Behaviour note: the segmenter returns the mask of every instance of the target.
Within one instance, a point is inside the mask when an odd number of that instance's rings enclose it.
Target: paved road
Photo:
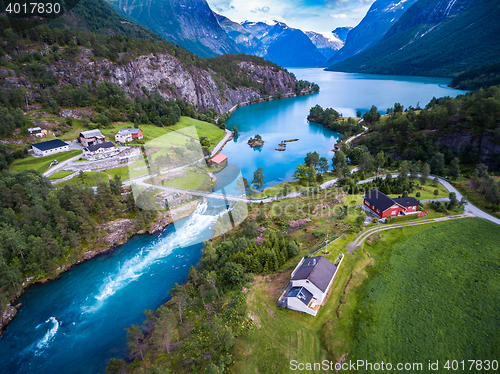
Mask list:
[[[418,225],[433,223],[451,220],[472,217],[472,213],[464,213],[464,214],[434,218],[428,219],[412,222],[391,224],[372,228],[360,234],[349,246],[348,250],[351,254],[353,249],[361,245],[368,237],[377,232],[391,229],[404,227]]]
[[[361,126],[366,130],[356,135],[352,136],[345,141],[346,145],[347,144],[351,142],[358,137],[364,134],[368,129],[366,126]],[[363,120],[358,121],[360,122]]]
[[[484,212],[469,202],[464,205],[464,212],[470,212],[476,216],[482,218],[486,219],[496,224],[500,225],[500,219],[494,217]],[[439,181],[450,193],[453,192],[455,193],[458,200],[460,201],[463,197],[458,190],[454,187],[446,180],[438,176],[430,175],[426,178],[434,180],[436,177]],[[376,178],[377,177],[374,177],[358,182],[360,184],[366,183]],[[446,201],[448,200],[436,199],[431,199],[428,201]],[[392,174],[393,179],[398,176],[398,174]],[[383,179],[387,176],[383,175],[382,174],[379,178]]]
[[[233,134],[231,130],[225,129],[225,134],[223,138],[216,146],[211,153],[211,157],[212,157],[219,152],[232,135]]]
[[[56,172],[61,170],[70,163],[77,160],[81,157],[82,157],[82,154],[80,154],[78,155],[60,163],[50,168],[50,169],[43,173],[43,176],[48,177],[56,173]],[[55,154],[55,159],[57,159],[57,157]]]

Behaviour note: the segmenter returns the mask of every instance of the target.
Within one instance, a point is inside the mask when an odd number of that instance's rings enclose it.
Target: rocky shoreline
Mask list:
[[[23,283],[22,288],[17,294],[13,296],[10,302],[0,316],[0,337],[5,329],[12,321],[16,317],[18,310],[22,305],[21,303],[16,303],[19,298],[30,285],[40,284],[44,284],[59,278],[63,273],[85,261],[92,259],[100,255],[108,253],[114,250],[125,243],[135,235],[148,234],[152,235],[165,230],[171,224],[176,221],[186,217],[193,212],[196,208],[198,201],[192,201],[184,206],[180,206],[179,212],[176,208],[171,211],[163,211],[159,212],[157,218],[153,221],[148,229],[143,229],[136,231],[133,230],[134,221],[130,219],[119,219],[100,225],[99,229],[105,231],[106,235],[98,239],[98,243],[103,244],[102,248],[87,251],[82,253],[77,260],[63,265],[56,269],[57,274],[34,282],[33,278],[29,278]]]

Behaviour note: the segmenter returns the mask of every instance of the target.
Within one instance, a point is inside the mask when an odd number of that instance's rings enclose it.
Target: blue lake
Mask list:
[[[212,235],[212,227],[221,211],[225,210],[224,203],[217,201],[210,201],[200,205],[195,213],[158,235],[146,235],[136,236],[115,251],[79,265],[48,284],[30,287],[20,300],[23,304],[17,316],[0,339],[0,373],[92,373],[103,372],[108,361],[111,357],[122,358],[126,353],[126,335],[124,328],[144,321],[144,309],[156,309],[168,299],[168,292],[175,282],[185,281],[191,264],[196,264],[201,256],[201,243]],[[310,108],[317,104],[326,107],[333,107],[345,116],[354,116],[357,110],[367,111],[373,104],[383,111],[398,101],[405,106],[425,105],[433,96],[455,96],[463,92],[446,88],[447,79],[378,76],[325,72],[320,69],[292,69],[297,78],[317,82],[322,90],[318,94],[257,104],[239,108],[227,122],[228,127],[238,126],[240,133],[236,140],[227,144],[223,151],[229,157],[229,161],[241,168],[244,176],[251,180],[256,167],[263,166],[268,186],[290,178],[297,164],[302,162],[307,152],[316,151],[330,160],[332,155],[329,151],[340,135],[317,124],[309,124],[306,118]],[[260,134],[266,142],[262,149],[252,149],[245,143],[256,134]],[[274,151],[280,140],[298,138],[299,142],[289,143],[285,152]],[[230,169],[219,177],[222,184],[228,184],[239,171]]]
[[[224,147],[222,152],[228,156],[229,162],[237,165],[241,168],[243,176],[251,182],[253,178],[253,172],[259,167],[263,167],[266,180],[265,186],[268,187],[284,181],[292,180],[292,175],[297,165],[304,162],[304,158],[308,152],[316,151],[330,162],[333,156],[331,149],[341,135],[318,124],[307,121],[310,108],[318,104],[324,108],[331,107],[346,116],[355,117],[358,110],[364,113],[374,104],[383,115],[397,101],[406,107],[419,105],[423,108],[433,97],[454,96],[465,92],[446,87],[451,80],[444,78],[406,77],[328,72],[315,68],[307,69],[290,69],[298,79],[306,80],[320,84],[320,93],[294,98],[276,100],[242,107],[235,111],[226,123],[227,128],[232,129],[235,125],[239,132],[238,137]],[[265,141],[264,147],[252,148],[246,142],[257,134]],[[287,143],[286,152],[275,151],[281,140],[300,138],[297,142]]]

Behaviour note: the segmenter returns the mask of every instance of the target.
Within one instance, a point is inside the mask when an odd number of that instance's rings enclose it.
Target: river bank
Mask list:
[[[198,204],[198,200],[194,200],[186,203],[174,209],[168,211],[158,212],[158,216],[152,221],[148,228],[143,228],[139,230],[133,230],[134,224],[133,219],[123,218],[107,222],[98,226],[99,230],[106,232],[104,236],[98,239],[98,247],[94,249],[80,252],[78,259],[65,264],[56,269],[54,273],[42,279],[35,280],[33,277],[28,277],[23,283],[20,290],[12,297],[2,313],[0,320],[0,335],[1,337],[6,328],[14,319],[17,315],[17,311],[23,305],[17,301],[30,285],[45,284],[59,278],[66,272],[72,268],[82,263],[102,255],[110,253],[129,241],[134,235],[153,235],[163,231],[169,226],[175,222],[189,216],[196,208]]]

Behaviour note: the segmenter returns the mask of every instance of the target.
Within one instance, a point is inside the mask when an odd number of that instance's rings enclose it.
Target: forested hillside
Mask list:
[[[121,182],[118,178],[98,186],[96,194],[90,187],[76,186],[66,186],[59,190],[54,190],[48,179],[33,170],[28,170],[18,174],[3,172],[0,176],[0,257],[0,311],[4,308],[9,299],[19,290],[27,277],[33,277],[36,281],[53,275],[59,266],[78,259],[82,251],[97,249],[103,246],[103,226],[107,221],[119,218],[133,218],[132,230],[137,231],[146,227],[155,217],[156,212],[137,210],[131,194],[129,199],[121,200]],[[124,213],[124,208],[132,208]]]
[[[445,97],[431,100],[424,110],[412,108],[404,112],[402,106],[398,104],[388,110],[389,115],[385,116],[370,126],[368,134],[356,142],[376,151],[381,150],[398,158],[417,160],[427,162],[439,153],[446,164],[458,156],[462,164],[476,164],[480,162],[487,165],[492,169],[500,171],[500,85],[453,98]]]
[[[494,64],[481,67],[481,68],[469,70],[460,74],[453,78],[453,79],[449,86],[455,88],[465,90],[476,90],[480,88],[485,88],[490,87],[496,85],[500,85],[500,63],[496,63],[498,64]]]
[[[406,75],[435,76],[450,77],[472,68],[479,68],[486,64],[496,63],[500,62],[500,46],[496,36],[500,34],[500,24],[496,21],[500,16],[500,4],[493,0],[461,0],[453,1],[419,0],[408,9],[375,46],[330,67],[329,70],[364,73]]]
[[[137,124],[145,123],[166,126],[175,124],[181,114],[212,122],[217,115],[225,112],[238,103],[261,100],[270,96],[294,95],[298,86],[294,77],[278,66],[255,56],[239,55],[226,55],[210,59],[202,59],[181,47],[176,46],[154,34],[126,21],[107,5],[97,0],[84,0],[72,12],[49,24],[26,30],[18,34],[7,27],[0,34],[0,136],[10,136],[16,128],[27,128],[34,122],[22,113],[37,105],[52,115],[59,115],[61,109],[85,107],[90,114],[85,121],[103,126],[116,121],[127,120]],[[97,5],[97,13],[87,13],[87,6]],[[107,11],[111,17],[106,18]]]

